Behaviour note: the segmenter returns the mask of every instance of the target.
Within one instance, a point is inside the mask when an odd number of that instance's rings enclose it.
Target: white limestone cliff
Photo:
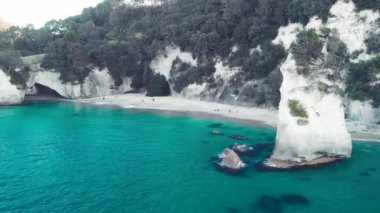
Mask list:
[[[37,69],[37,71],[33,71],[28,84],[31,88],[34,84],[39,84],[47,87],[57,92],[61,96],[65,98],[71,99],[86,98],[106,96],[111,95],[122,94],[130,90],[130,81],[128,78],[124,79],[122,85],[118,87],[114,85],[114,82],[107,69],[102,70],[94,69],[88,76],[83,83],[63,83],[60,79],[60,73],[41,69]]]
[[[9,105],[18,104],[22,102],[24,98],[25,94],[25,90],[22,89],[15,85],[11,84],[10,79],[10,78],[4,71],[0,69],[0,105]]]
[[[352,101],[347,108],[348,115],[350,120],[354,122],[358,122],[364,124],[377,124],[380,120],[380,108],[374,108],[370,102],[369,102]]]
[[[356,51],[361,51],[361,53],[355,61],[362,60],[366,60],[370,59],[374,57],[374,55],[370,55],[366,53],[367,49],[365,44],[365,40],[371,33],[376,32],[380,32],[376,22],[380,17],[379,11],[368,10],[364,10],[356,13],[356,5],[351,1],[339,0],[331,7],[330,11],[331,17],[327,21],[325,27],[337,30],[339,37],[347,46],[349,53],[353,53]]]
[[[272,154],[271,158],[279,160],[292,160],[300,158],[310,161],[320,157],[319,152],[332,153],[338,155],[350,156],[352,147],[351,142],[351,138],[348,132],[345,124],[344,113],[341,97],[333,93],[326,94],[322,92],[315,85],[321,80],[315,77],[306,77],[297,73],[297,67],[293,57],[290,53],[287,59],[280,68],[284,78],[281,90],[281,99],[279,109],[279,116],[276,143],[275,149]],[[293,100],[299,102],[302,107],[307,113],[307,118],[297,117],[292,114],[288,103]],[[321,74],[324,70],[320,70]]]
[[[275,148],[270,159],[287,160],[304,159],[308,162],[320,157],[320,153],[329,153],[341,156],[350,157],[352,148],[351,137],[347,130],[345,122],[344,110],[342,98],[336,91],[330,92],[320,91],[318,85],[322,82],[330,87],[344,89],[345,85],[342,81],[331,82],[325,75],[333,71],[318,65],[318,61],[313,65],[312,76],[298,75],[296,61],[290,53],[286,60],[280,67],[284,79],[281,89],[281,100],[279,108],[279,115],[278,128]],[[325,27],[335,31],[340,40],[346,44],[349,55],[359,50],[362,53],[357,58],[350,61],[367,60],[374,56],[366,53],[367,48],[364,42],[371,32],[377,32],[376,21],[380,16],[378,12],[367,10],[357,13],[354,3],[350,1],[338,0],[336,4],[330,10],[331,16],[324,25],[316,16],[304,27],[298,24],[293,23],[281,28],[278,37],[272,42],[283,45],[287,50],[295,39],[298,32],[304,29],[314,29],[318,31],[321,27]],[[375,122],[376,110],[369,110],[368,104],[352,102],[349,107],[349,115],[351,119],[358,119],[367,122]],[[290,105],[290,101],[297,101],[306,112],[308,116],[305,118],[298,117],[291,113]],[[346,70],[336,70],[344,77]],[[326,55],[326,45],[322,52]]]

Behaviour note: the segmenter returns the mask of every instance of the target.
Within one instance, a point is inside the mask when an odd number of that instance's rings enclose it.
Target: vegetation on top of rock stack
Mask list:
[[[312,30],[305,30],[300,32],[297,36],[296,41],[292,43],[291,48],[291,52],[296,60],[297,68],[298,73],[306,75],[309,74],[310,69],[310,65],[312,61],[318,59],[322,54],[323,42],[319,37],[315,30],[311,29]]]
[[[307,112],[300,102],[298,100],[294,100],[290,99],[289,101],[288,99],[288,105],[290,109],[290,112],[292,116],[304,118],[308,119],[309,116]]]

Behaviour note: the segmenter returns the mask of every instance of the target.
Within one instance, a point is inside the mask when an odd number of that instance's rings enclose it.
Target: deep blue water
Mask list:
[[[263,151],[260,155],[243,159],[250,164],[250,168],[242,176],[232,176],[216,170],[209,158],[235,142],[227,135],[236,134],[247,136],[250,144],[264,143],[273,144],[275,136],[275,130],[234,123],[218,119],[195,118],[182,115],[171,115],[106,107],[99,107],[66,103],[39,103],[30,105],[0,108],[0,212],[261,212],[265,211],[281,212],[380,212],[380,145],[376,143],[355,143],[353,157],[346,161],[323,168],[286,172],[260,172],[255,170],[254,163],[270,154],[271,147]],[[308,202],[301,205],[284,203],[280,198],[285,194],[294,194],[303,196]],[[208,133],[213,130],[221,130],[227,136],[212,136]]]

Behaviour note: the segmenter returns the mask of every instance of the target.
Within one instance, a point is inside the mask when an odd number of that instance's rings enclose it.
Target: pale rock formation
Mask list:
[[[371,32],[378,32],[379,30],[378,26],[376,22],[379,19],[380,15],[378,11],[366,10],[361,11],[357,14],[355,4],[351,1],[340,0],[335,3],[330,10],[331,16],[326,23],[325,27],[337,30],[339,37],[347,46],[349,53],[352,53],[356,51],[362,51],[362,52],[355,61],[372,59],[371,58],[375,56],[366,54],[367,48],[365,44],[365,40]]]
[[[52,71],[42,70],[44,69],[38,69],[38,71],[33,72],[31,76],[30,82],[28,84],[30,88],[36,83],[47,87],[57,92],[61,96],[65,98],[72,99],[85,98],[105,96],[111,95],[122,94],[127,91],[131,90],[130,85],[130,81],[128,78],[124,79],[122,85],[118,87],[114,86],[114,82],[107,69],[102,70],[94,69],[85,80],[83,83],[63,83],[60,79],[60,73]]]
[[[218,156],[223,160],[220,162],[220,166],[236,170],[246,167],[246,165],[234,151],[228,148],[227,148]]]
[[[333,93],[327,94],[323,93],[313,86],[320,81],[315,77],[306,77],[297,73],[297,67],[292,55],[290,53],[287,59],[280,68],[284,78],[281,90],[281,100],[279,108],[279,116],[276,143],[275,149],[271,157],[280,160],[290,160],[298,158],[303,158],[310,161],[320,156],[317,152],[323,152],[332,153],[338,155],[350,156],[352,147],[351,142],[351,138],[346,128],[344,117],[344,112],[341,97]],[[294,100],[298,101],[307,113],[309,117],[305,118],[297,117],[291,114],[291,110],[289,106],[289,100]]]
[[[0,69],[0,105],[9,105],[18,104],[22,102],[24,98],[25,94],[25,91],[21,88],[15,85],[11,84],[10,80],[12,80],[10,78],[4,71]]]
[[[206,83],[200,84],[198,84],[194,83],[189,85],[185,88],[183,89],[179,95],[180,96],[189,99],[199,99],[201,98],[204,91],[207,85]]]
[[[348,115],[350,120],[355,122],[359,122],[363,124],[378,124],[379,121],[380,123],[380,108],[374,108],[370,102],[353,101],[349,103],[348,110]]]
[[[352,148],[351,137],[347,130],[345,122],[344,111],[342,100],[337,91],[344,89],[344,84],[340,81],[332,82],[327,79],[326,74],[331,73],[332,69],[324,68],[320,61],[314,62],[310,76],[298,74],[295,60],[290,53],[286,60],[280,67],[284,79],[281,88],[281,100],[279,108],[279,118],[276,145],[271,157],[271,162],[303,159],[307,161],[313,161],[321,157],[320,153],[329,153],[341,157],[350,157]],[[337,36],[347,45],[349,53],[361,50],[364,52],[359,55],[359,59],[367,59],[372,57],[366,54],[366,47],[364,41],[371,31],[376,31],[375,20],[379,18],[379,13],[371,11],[363,11],[359,13],[355,13],[355,5],[350,1],[339,0],[331,9],[332,18],[331,16],[325,25],[316,17],[312,18],[305,28],[297,24],[290,24],[280,29],[278,37],[272,42],[283,45],[288,51],[291,44],[295,39],[298,32],[304,29],[314,29],[318,31],[322,27],[327,27],[337,32]],[[350,113],[355,114],[359,114],[368,122],[372,122],[373,111],[363,113],[363,108],[369,108],[355,103],[350,107]],[[296,100],[307,114],[307,117],[298,117],[291,113],[290,104],[292,100]],[[318,86],[322,82],[335,90],[327,92],[319,90]],[[322,52],[326,57],[326,45]],[[344,75],[345,70],[336,70]]]

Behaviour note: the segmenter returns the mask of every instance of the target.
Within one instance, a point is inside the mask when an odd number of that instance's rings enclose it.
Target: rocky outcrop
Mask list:
[[[246,167],[246,165],[234,151],[228,148],[227,148],[218,156],[221,160],[222,161],[218,164],[222,167],[234,170],[238,170],[242,169]]]
[[[0,105],[9,105],[18,104],[22,102],[24,98],[25,94],[25,90],[24,90],[20,87],[12,84],[10,76],[6,75],[4,71],[0,69]]]
[[[319,152],[323,152],[332,153],[349,157],[351,154],[351,138],[346,128],[344,116],[344,111],[340,95],[333,93],[326,94],[318,89],[320,87],[315,87],[323,77],[323,70],[313,70],[315,76],[311,77],[306,77],[297,73],[297,66],[291,53],[288,58],[281,67],[284,78],[283,84],[281,88],[281,100],[279,108],[279,116],[276,143],[275,149],[271,158],[279,160],[291,160],[301,158],[310,161],[320,157]]]
[[[111,95],[122,94],[131,90],[130,83],[132,82],[127,78],[123,79],[121,86],[116,86],[114,81],[111,76],[107,68],[100,70],[96,68],[93,69],[86,78],[83,83],[75,82],[69,82],[65,83],[61,81],[60,77],[60,73],[53,70],[47,70],[40,67],[40,65],[44,58],[46,54],[42,54],[22,58],[23,64],[31,69],[29,77],[27,84],[28,90],[28,94],[34,94],[36,90],[34,89],[34,85],[37,84],[47,87],[53,90],[57,93],[64,98],[71,99],[87,98],[105,96]]]
[[[64,98],[71,99],[98,97],[122,94],[131,91],[131,86],[130,88],[131,81],[127,78],[123,79],[122,84],[117,87],[107,68],[101,70],[94,68],[86,78],[83,83],[76,82],[72,83],[71,82],[65,83],[60,80],[60,73],[56,72],[53,70],[46,70],[40,67],[41,62],[45,56],[44,54],[22,58],[23,64],[31,69],[26,84],[26,89],[24,89],[20,86],[12,85],[11,82],[10,77],[0,70],[0,105],[18,104],[22,102],[26,94],[35,95],[38,93],[34,85],[37,84],[44,86],[51,89]]]
[[[94,69],[85,80],[83,83],[63,83],[60,79],[60,74],[57,72],[49,71],[41,69],[36,69],[31,72],[30,80],[28,84],[31,89],[35,83],[39,84],[47,87],[57,92],[61,96],[65,98],[71,99],[86,98],[104,96],[112,95],[121,94],[130,90],[130,83],[129,79],[124,79],[122,86],[115,86],[114,82],[107,69],[102,70]]]
[[[301,166],[308,166],[326,163],[350,157],[352,148],[350,135],[346,128],[342,94],[345,88],[343,79],[347,71],[344,62],[348,57],[351,61],[364,60],[374,57],[366,52],[365,40],[370,33],[377,31],[375,21],[380,17],[378,12],[368,11],[356,12],[354,4],[350,1],[339,0],[330,10],[331,15],[325,24],[315,16],[305,27],[298,24],[291,24],[279,30],[279,34],[274,43],[282,44],[285,48],[290,49],[300,31],[314,30],[317,34],[309,31],[314,42],[319,42],[315,35],[319,35],[322,43],[321,50],[313,59],[308,57],[306,61],[302,60],[302,56],[295,56],[291,50],[286,60],[280,67],[283,77],[283,82],[281,88],[281,100],[279,108],[279,116],[276,145],[271,157],[266,161],[267,166],[287,168]],[[370,109],[369,104],[348,101],[348,117],[352,119],[363,120],[368,123],[373,123],[377,114],[376,110]],[[323,36],[322,29],[330,29],[333,34]],[[355,57],[351,56],[356,52],[360,54]]]

